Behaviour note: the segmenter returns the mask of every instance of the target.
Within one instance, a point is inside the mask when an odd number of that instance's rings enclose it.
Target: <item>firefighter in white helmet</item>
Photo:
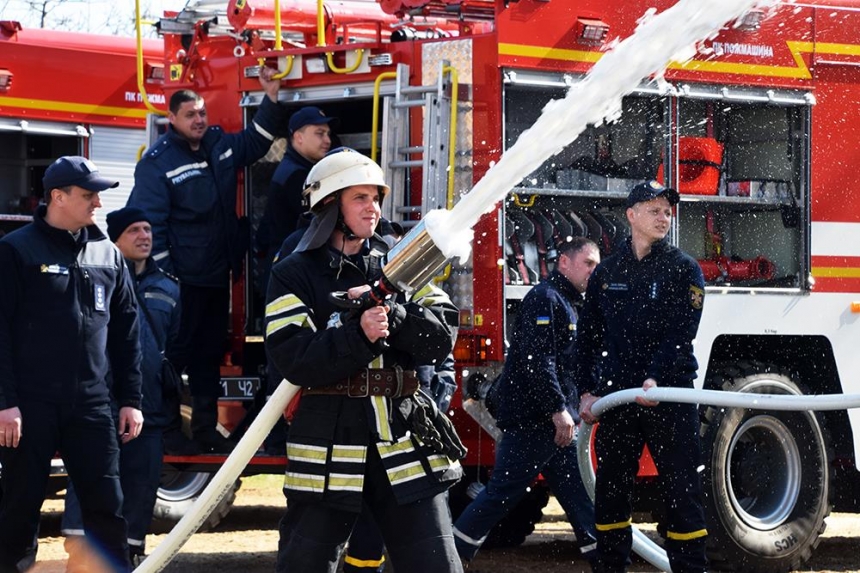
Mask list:
[[[352,150],[341,150],[328,154],[308,174],[305,193],[315,217],[295,251],[273,267],[266,306],[266,347],[283,377],[304,388],[290,426],[287,447],[289,462],[284,488],[289,507],[282,521],[277,571],[334,571],[362,507],[366,506],[379,526],[395,569],[414,572],[462,571],[455,549],[445,491],[462,475],[458,459],[465,453],[443,416],[427,415],[427,397],[417,392],[416,365],[438,363],[452,351],[458,312],[443,291],[428,285],[409,300],[389,299],[382,305],[355,311],[343,311],[329,295],[340,290],[357,299],[379,276],[388,245],[374,232],[380,219],[380,203],[389,190],[380,168],[370,159]]]

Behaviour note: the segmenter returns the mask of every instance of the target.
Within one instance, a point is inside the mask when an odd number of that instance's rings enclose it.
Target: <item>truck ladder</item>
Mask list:
[[[381,148],[381,165],[391,189],[390,197],[383,203],[383,216],[390,220],[399,222],[408,228],[415,225],[422,214],[437,208],[447,208],[450,116],[452,106],[451,91],[451,74],[444,71],[449,63],[442,61],[439,66],[437,80],[433,85],[409,86],[409,66],[402,64],[397,65],[394,95],[383,99],[383,130]],[[417,120],[417,113],[422,113],[422,145],[410,145],[410,118]],[[413,202],[410,184],[418,168],[421,174],[421,203]]]

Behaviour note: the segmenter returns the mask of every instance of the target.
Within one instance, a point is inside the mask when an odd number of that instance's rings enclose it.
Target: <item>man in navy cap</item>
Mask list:
[[[266,265],[271,264],[284,241],[297,227],[300,216],[305,210],[301,200],[305,180],[311,168],[328,153],[332,146],[332,126],[336,127],[338,122],[336,118],[327,116],[319,107],[308,106],[296,111],[290,118],[288,128],[289,132],[287,149],[283,158],[273,175],[267,199],[266,209],[261,224],[261,230],[258,236],[261,247],[266,246]]]
[[[271,146],[278,128],[286,117],[283,107],[278,104],[280,80],[273,78],[277,71],[261,65],[258,79],[265,94],[256,113],[245,129],[237,133],[225,133],[219,126],[210,126],[204,99],[191,90],[178,90],[169,98],[169,130],[144,155],[135,170],[135,184],[127,205],[142,209],[149,215],[153,234],[153,257],[161,268],[177,277],[181,284],[182,315],[179,336],[170,357],[179,371],[184,370],[188,376],[193,400],[192,431],[194,439],[204,451],[226,453],[233,445],[218,430],[218,398],[221,393],[220,368],[225,353],[228,334],[230,299],[230,275],[235,281],[240,274],[250,238],[247,220],[238,218],[236,211],[237,182],[240,171],[264,156]]]
[[[677,192],[653,181],[634,186],[627,198],[626,214],[632,233],[625,246],[603,261],[595,270],[589,282],[580,321],[575,364],[575,382],[581,393],[580,414],[584,423],[596,423],[591,407],[598,398],[619,390],[660,386],[692,388],[698,365],[692,349],[704,303],[704,276],[696,261],[666,241],[672,217],[672,209],[680,200]],[[601,415],[595,446],[598,461],[595,492],[595,517],[598,545],[598,572],[624,572],[632,545],[631,517],[633,488],[639,458],[646,443],[657,467],[665,510],[666,547],[672,572],[703,573],[707,570],[705,543],[707,534],[697,467],[701,464],[697,407],[691,404],[661,403],[637,397],[637,403],[614,408]]]
[[[32,223],[0,239],[0,461],[3,473],[3,495],[0,504],[0,573],[26,571],[35,561],[40,510],[45,494],[52,456],[59,451],[79,494],[85,535],[98,551],[107,571],[129,570],[126,523],[122,516],[123,499],[119,477],[119,445],[137,437],[142,429],[140,353],[136,302],[130,274],[121,253],[93,223],[94,211],[100,207],[99,192],[119,185],[100,176],[97,167],[84,157],[60,157],[46,170],[43,180],[45,203],[37,209]],[[111,412],[107,375],[109,366],[113,377],[113,392],[119,409],[117,426]]]

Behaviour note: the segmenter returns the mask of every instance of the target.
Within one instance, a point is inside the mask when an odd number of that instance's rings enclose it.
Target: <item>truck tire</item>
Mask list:
[[[161,484],[158,490],[153,514],[152,531],[159,533],[169,532],[173,527],[188,511],[204,490],[211,480],[214,474],[197,472],[180,471],[166,464],[162,470]],[[230,491],[201,525],[198,531],[209,531],[215,528],[228,514],[234,502],[241,483],[238,479]]]
[[[818,545],[831,509],[830,494],[829,436],[813,411],[785,412],[735,408],[708,407],[704,410],[702,433],[703,458],[706,466],[703,487],[711,567],[715,569],[770,573],[800,569]],[[736,392],[803,395],[802,391],[790,377],[762,364],[745,364],[721,370],[713,386]]]
[[[536,524],[540,522],[543,517],[543,511],[549,500],[549,489],[542,483],[538,483],[533,486],[513,509],[491,530],[482,546],[484,549],[516,547],[523,544],[526,538],[534,531]],[[449,505],[454,521],[461,514],[473,499],[467,492],[472,482],[464,478],[449,490]],[[482,472],[483,478],[482,482],[487,483],[486,472]]]

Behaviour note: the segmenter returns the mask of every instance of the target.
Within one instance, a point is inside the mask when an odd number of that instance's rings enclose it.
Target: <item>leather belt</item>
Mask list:
[[[417,391],[419,383],[414,370],[405,370],[398,367],[381,369],[367,368],[360,373],[332,385],[317,387],[303,387],[303,395],[337,395],[355,398],[362,398],[372,396],[383,396],[394,398],[411,395]]]

